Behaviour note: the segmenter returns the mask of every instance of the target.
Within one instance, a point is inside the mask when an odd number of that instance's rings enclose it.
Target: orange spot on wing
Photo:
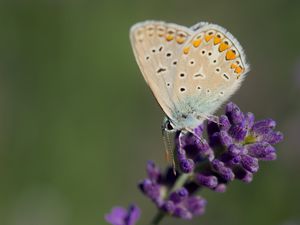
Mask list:
[[[235,73],[240,74],[243,70],[244,69],[240,66],[237,66],[234,71]]]
[[[222,52],[230,47],[229,46],[229,45],[223,42],[222,42],[219,47],[219,51]]]
[[[185,54],[188,54],[190,49],[190,47],[185,47],[183,50],[184,55]]]
[[[238,67],[238,65],[233,63],[232,65],[231,63],[231,69],[234,69]]]
[[[209,35],[205,35],[205,39],[207,43],[208,42],[213,38],[213,34]]]
[[[214,40],[214,45],[216,45],[220,43],[221,42],[221,38],[217,37],[215,37]]]
[[[180,44],[184,43],[185,39],[186,38],[181,37],[177,37],[176,40],[178,44]]]
[[[172,35],[167,35],[166,38],[167,41],[172,41],[174,38],[174,36]]]
[[[226,60],[232,60],[236,58],[236,54],[235,51],[231,50],[228,50],[226,54]]]
[[[198,39],[193,41],[193,45],[194,47],[198,47],[201,43],[201,39]]]

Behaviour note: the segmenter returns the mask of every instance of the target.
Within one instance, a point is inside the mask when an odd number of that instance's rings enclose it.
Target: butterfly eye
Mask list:
[[[163,129],[167,131],[174,131],[174,127],[172,123],[171,124],[170,120],[167,120],[164,125]]]

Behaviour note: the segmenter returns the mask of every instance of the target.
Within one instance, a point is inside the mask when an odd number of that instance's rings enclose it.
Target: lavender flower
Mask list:
[[[143,194],[149,198],[155,204],[159,211],[151,224],[157,225],[164,216],[167,215],[183,219],[191,219],[204,213],[207,201],[197,193],[202,188],[207,188],[216,192],[225,192],[230,182],[236,179],[240,180],[246,183],[250,183],[259,169],[259,161],[266,161],[275,160],[277,156],[274,145],[283,140],[282,132],[274,131],[277,122],[271,119],[256,121],[252,113],[243,113],[233,102],[226,105],[225,115],[220,116],[218,122],[207,121],[206,130],[204,124],[200,125],[191,132],[184,133],[180,131],[176,134],[175,139],[174,158],[176,166],[176,175],[173,171],[173,168],[169,167],[163,173],[151,160],[147,164],[147,171],[148,177],[139,182],[139,187]],[[118,207],[113,209],[111,213],[106,216],[106,220],[113,225],[133,225],[138,220],[140,213],[139,209],[135,206],[131,206],[128,210]],[[207,140],[203,137],[207,136]]]
[[[251,182],[254,174],[259,170],[259,160],[267,161],[276,159],[276,150],[272,145],[276,144],[284,139],[282,133],[274,130],[276,123],[273,119],[267,119],[259,121],[255,121],[253,113],[244,113],[233,103],[227,103],[225,115],[220,116],[218,124],[209,120],[207,124],[208,145],[205,139],[201,138],[196,140],[195,135],[189,133],[183,136],[178,135],[177,139],[181,138],[182,147],[177,145],[177,156],[178,162],[181,172],[185,173],[194,171],[194,178],[197,184],[216,191],[225,191],[224,187],[231,181],[235,179],[241,180],[247,183]],[[185,164],[187,161],[193,166],[187,170]],[[203,125],[200,125],[196,131],[203,130]],[[220,185],[223,186],[220,190]]]
[[[276,150],[272,145],[276,144],[284,139],[282,133],[274,130],[276,124],[274,120],[267,119],[256,122],[253,113],[244,113],[233,103],[227,103],[226,108],[225,115],[220,116],[218,123],[208,121],[206,128],[208,142],[203,138],[204,124],[202,124],[191,133],[181,134],[178,132],[175,139],[175,148],[174,152],[177,169],[177,175],[174,175],[172,168],[168,168],[164,174],[152,161],[148,161],[147,168],[148,177],[140,182],[139,186],[142,192],[155,203],[160,212],[176,217],[184,219],[190,219],[195,216],[203,214],[207,203],[205,199],[195,193],[202,187],[218,192],[225,192],[229,183],[235,179],[248,183],[252,181],[254,175],[259,169],[259,161],[267,161],[276,159]]]
[[[141,212],[140,214],[140,210],[136,205],[133,205],[129,206],[128,210],[122,207],[114,207],[111,212],[110,214],[105,215],[105,220],[109,223],[113,225],[135,225],[136,221],[139,219]]]

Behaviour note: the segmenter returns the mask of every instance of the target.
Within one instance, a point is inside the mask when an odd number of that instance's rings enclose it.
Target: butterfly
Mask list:
[[[249,70],[249,66],[246,61],[244,52],[238,41],[225,29],[219,25],[201,22],[189,28],[175,24],[161,21],[145,21],[132,26],[130,30],[130,39],[134,54],[137,62],[145,80],[149,86],[158,103],[166,114],[166,118],[162,128],[165,131],[171,132],[178,131],[187,131],[193,133],[193,130],[207,119],[212,120],[214,119],[213,113],[239,88],[246,74]]]

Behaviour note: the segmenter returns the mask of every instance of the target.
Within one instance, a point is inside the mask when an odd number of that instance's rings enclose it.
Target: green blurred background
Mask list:
[[[113,205],[126,205],[135,201],[143,208],[143,216],[139,224],[146,224],[155,212],[153,204],[139,193],[136,187],[137,181],[145,176],[145,164],[148,159],[154,160],[164,167],[164,153],[160,129],[163,114],[152,96],[141,75],[133,56],[128,37],[129,27],[135,23],[148,19],[163,20],[189,26],[200,21],[214,22],[225,27],[237,37],[246,51],[252,70],[241,88],[232,99],[245,111],[252,111],[258,119],[270,117],[278,121],[278,129],[285,133],[285,141],[278,145],[278,160],[270,163],[262,163],[260,171],[250,185],[233,181],[225,195],[204,191],[203,196],[208,199],[207,213],[188,224],[217,225],[300,225],[300,151],[299,147],[300,115],[299,95],[300,91],[300,1],[256,0],[249,1],[153,0],[145,1],[123,0],[104,0],[96,1],[62,0],[34,1],[0,0],[0,221],[0,225],[91,225],[104,224],[103,215],[109,211]],[[187,224],[183,220],[165,219],[161,224]]]

